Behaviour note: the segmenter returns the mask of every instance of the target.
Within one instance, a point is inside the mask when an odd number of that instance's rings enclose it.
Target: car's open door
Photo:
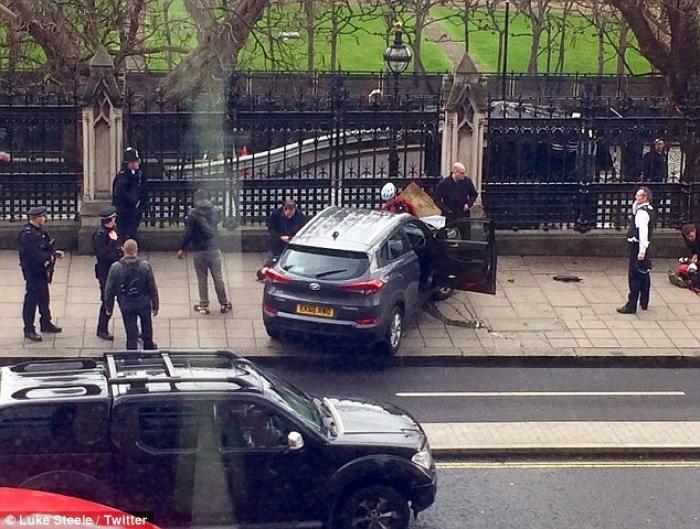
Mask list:
[[[497,257],[493,222],[485,217],[477,219],[461,219],[449,225],[434,232],[434,250],[432,262],[432,266],[437,282],[440,286],[448,287],[458,290],[495,294],[496,286]]]

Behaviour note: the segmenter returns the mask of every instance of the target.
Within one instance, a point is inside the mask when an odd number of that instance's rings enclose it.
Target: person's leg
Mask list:
[[[208,262],[208,266],[211,273],[218,301],[222,307],[228,305],[229,301],[227,297],[224,280],[223,269],[223,258],[221,250],[215,250],[210,252],[209,251]]]
[[[35,332],[34,322],[36,313],[36,309],[37,303],[36,304],[35,284],[31,282],[27,281],[25,287],[25,293],[22,313],[24,326],[24,334]]]
[[[644,263],[644,268],[648,271],[645,273],[639,273],[640,285],[640,305],[643,311],[648,309],[650,295],[651,277],[651,268],[648,255],[647,256]]]
[[[104,292],[106,284],[106,279],[99,279],[100,291],[100,301],[101,301],[98,318],[97,333],[108,334],[108,326],[110,317],[107,313],[104,302]]]
[[[195,306],[200,307],[204,309],[208,308],[209,304],[208,289],[208,265],[206,252],[197,251],[199,252],[193,252],[193,260],[198,284],[199,296],[199,304]]]
[[[126,350],[136,350],[138,347],[138,334],[139,336],[137,321],[137,311],[132,309],[128,310],[121,309],[126,335]]]
[[[42,330],[51,329],[53,326],[51,321],[50,304],[50,298],[49,285],[47,281],[43,281],[37,287],[37,295],[38,293],[37,303],[40,315],[40,325]]]
[[[637,260],[638,244],[632,244],[630,248],[630,252],[628,266],[628,285],[629,289],[628,300],[626,306],[630,311],[635,312],[638,304],[641,291],[641,284],[639,276],[640,275],[637,266]]]
[[[153,335],[152,318],[151,307],[148,306],[143,308],[139,309],[138,313],[141,325],[142,339],[143,339],[144,349],[158,349],[153,339]]]

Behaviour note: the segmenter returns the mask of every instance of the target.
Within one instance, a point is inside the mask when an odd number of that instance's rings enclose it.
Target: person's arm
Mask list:
[[[466,180],[468,188],[468,192],[467,203],[470,209],[475,203],[478,196],[478,192],[476,189],[474,184],[471,179],[467,178]]]
[[[435,200],[436,204],[441,211],[443,216],[450,216],[452,213],[452,211],[447,200],[447,186],[446,184],[447,180],[442,180],[438,185],[435,191]]]
[[[104,298],[105,308],[108,313],[111,314],[114,308],[114,299],[116,295],[116,291],[120,282],[121,272],[121,264],[118,262],[114,262],[110,268],[106,281]]]
[[[178,254],[181,255],[181,252],[187,251],[191,242],[193,231],[193,226],[194,222],[190,214],[188,214],[185,219],[185,230]]]
[[[148,283],[150,288],[151,302],[151,306],[153,314],[156,315],[159,310],[159,297],[158,290],[153,271],[150,263],[144,261],[144,265],[146,266],[148,273]]]
[[[93,237],[93,246],[96,257],[98,261],[109,261],[112,256],[112,252],[109,245],[107,241],[103,239],[103,235],[98,232]]]
[[[267,224],[269,233],[272,239],[276,239],[277,240],[281,238],[282,234],[282,230],[279,221],[279,215],[277,209],[270,217]]]
[[[639,231],[639,251],[638,258],[641,260],[645,258],[646,251],[649,245],[649,227],[650,217],[648,213],[642,210],[643,211],[638,211],[635,217],[635,224]]]

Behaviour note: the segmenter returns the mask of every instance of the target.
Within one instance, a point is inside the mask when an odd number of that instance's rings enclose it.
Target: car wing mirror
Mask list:
[[[287,442],[289,450],[292,452],[300,451],[304,446],[304,441],[302,436],[299,432],[293,431],[288,434]]]

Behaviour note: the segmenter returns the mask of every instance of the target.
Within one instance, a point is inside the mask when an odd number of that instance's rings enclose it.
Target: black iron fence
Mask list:
[[[365,95],[358,95],[347,90],[348,75],[339,75],[314,91],[251,93],[248,89],[249,79],[233,78],[226,98],[218,103],[211,99],[168,108],[164,101],[128,97],[127,142],[140,150],[148,191],[147,217],[151,223],[164,226],[181,224],[195,187],[209,188],[216,201],[223,207],[229,224],[259,224],[288,196],[294,197],[304,212],[311,215],[329,205],[338,204],[354,207],[377,207],[380,203],[379,190],[389,179],[400,188],[413,180],[430,188],[440,177],[440,128],[442,105],[439,92],[434,95],[405,93],[396,79]]]
[[[42,81],[34,83],[25,78],[21,86],[16,86],[14,78],[0,76],[0,221],[18,221],[24,219],[27,209],[38,204],[47,205],[50,218],[64,220],[77,220],[82,176],[81,150],[78,143],[79,109],[75,90],[51,85]]]
[[[675,228],[697,217],[697,171],[700,166],[700,141],[696,118],[673,115],[667,99],[652,98],[546,97],[520,98],[515,101],[489,101],[485,139],[483,183],[483,202],[487,212],[502,229],[538,229],[571,228],[581,231],[593,229],[621,229],[627,226],[631,200],[636,187],[643,183],[654,191],[658,226]]]

